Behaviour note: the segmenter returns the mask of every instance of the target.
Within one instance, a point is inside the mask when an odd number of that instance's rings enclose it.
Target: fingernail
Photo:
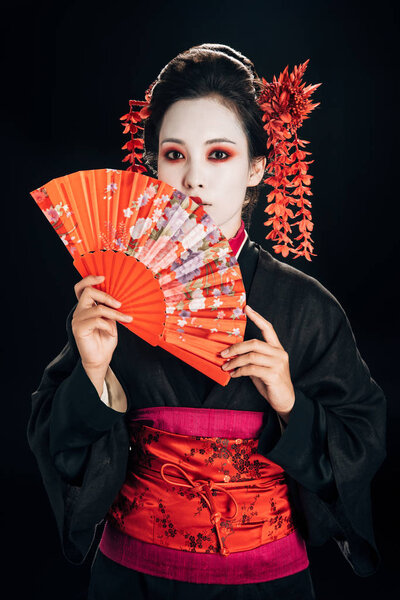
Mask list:
[[[225,350],[221,352],[221,356],[226,356],[228,353],[228,349],[225,349]]]

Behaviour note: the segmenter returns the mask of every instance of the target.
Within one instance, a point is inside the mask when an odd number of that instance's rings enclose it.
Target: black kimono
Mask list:
[[[32,395],[32,411],[27,430],[29,444],[36,458],[56,520],[64,555],[71,563],[82,564],[91,547],[97,528],[103,525],[108,510],[125,480],[129,448],[129,440],[126,417],[130,410],[150,406],[180,406],[267,412],[268,418],[259,440],[258,451],[285,470],[292,507],[300,533],[308,544],[319,546],[332,537],[357,575],[366,576],[374,574],[380,563],[380,556],[375,542],[371,511],[370,483],[386,456],[386,399],[359,353],[349,321],[338,300],[314,278],[276,259],[260,246],[247,238],[238,257],[249,305],[271,322],[284,349],[288,352],[291,376],[295,392],[295,402],[287,426],[281,431],[278,416],[247,376],[234,378],[225,386],[220,385],[161,348],[151,346],[117,322],[119,340],[110,365],[127,395],[128,413],[118,412],[103,403],[83,367],[71,328],[72,308],[67,318],[68,342],[57,357],[46,367],[38,389]],[[261,330],[248,318],[244,339],[262,338]],[[188,588],[200,585],[181,582]]]

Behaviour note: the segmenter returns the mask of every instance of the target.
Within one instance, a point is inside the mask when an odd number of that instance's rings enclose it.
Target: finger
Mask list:
[[[102,290],[100,290],[94,287],[88,282],[81,291],[80,296],[80,303],[83,308],[89,307],[99,302],[103,304],[117,307],[121,306],[121,302],[114,298],[108,293]],[[91,282],[94,283],[96,284],[96,282]]]
[[[260,329],[262,333],[265,340],[274,346],[281,348],[283,348],[277,335],[271,323],[253,309],[248,305],[246,305],[245,310],[247,315]]]
[[[115,325],[112,321],[103,318],[99,316],[95,316],[87,319],[85,319],[80,322],[79,333],[80,337],[85,337],[87,335],[91,335],[94,330],[98,329],[104,331],[108,333],[114,337],[117,335],[117,330]]]
[[[88,276],[83,278],[78,282],[74,285],[74,288],[75,294],[78,300],[79,300],[81,295],[83,291],[87,286],[101,284],[104,280],[104,275],[94,276],[96,275],[90,275]]]
[[[233,369],[244,366],[253,364],[266,367],[272,367],[276,363],[275,359],[272,355],[268,355],[262,354],[255,352],[249,352],[249,353],[238,356],[224,363],[222,367],[223,371],[230,371]]]
[[[263,380],[266,380],[265,373],[265,369],[271,369],[270,367],[266,367],[255,365],[245,365],[247,366],[240,367],[235,371],[231,375],[231,377],[244,376],[248,375],[249,376],[253,376],[258,377]]]
[[[253,339],[244,341],[233,344],[222,352],[220,353],[223,358],[236,356],[242,354],[248,353],[252,351],[267,355],[276,356],[277,354],[277,348],[267,342],[254,338]]]
[[[124,313],[108,307],[102,304],[98,304],[98,305],[90,307],[86,309],[89,319],[94,315],[96,317],[98,316],[110,319],[114,321],[118,321],[131,322],[133,319],[132,315],[128,315]]]

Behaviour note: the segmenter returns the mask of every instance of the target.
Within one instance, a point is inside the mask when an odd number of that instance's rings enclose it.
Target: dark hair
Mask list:
[[[179,54],[162,69],[152,89],[150,106],[151,114],[145,121],[143,136],[144,140],[144,161],[157,178],[159,135],[164,114],[171,105],[177,100],[216,96],[221,103],[234,111],[244,129],[248,143],[248,152],[249,166],[254,158],[267,155],[267,134],[263,127],[262,111],[256,100],[262,84],[251,61],[239,52],[226,45],[203,43]],[[248,187],[243,205],[242,216],[248,227],[250,224],[251,214],[257,201],[260,183],[258,186]]]

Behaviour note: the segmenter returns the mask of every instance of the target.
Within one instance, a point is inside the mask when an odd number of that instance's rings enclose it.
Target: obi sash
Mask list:
[[[230,554],[254,549],[287,536],[296,529],[292,518],[284,469],[257,452],[258,436],[248,438],[193,435],[185,435],[150,426],[148,420],[132,419],[129,423],[131,445],[126,480],[110,508],[107,517],[109,523],[112,527],[137,540],[148,543],[189,552],[214,554],[218,553],[227,558]],[[236,413],[240,419],[246,411],[228,411],[214,410],[214,413]]]

